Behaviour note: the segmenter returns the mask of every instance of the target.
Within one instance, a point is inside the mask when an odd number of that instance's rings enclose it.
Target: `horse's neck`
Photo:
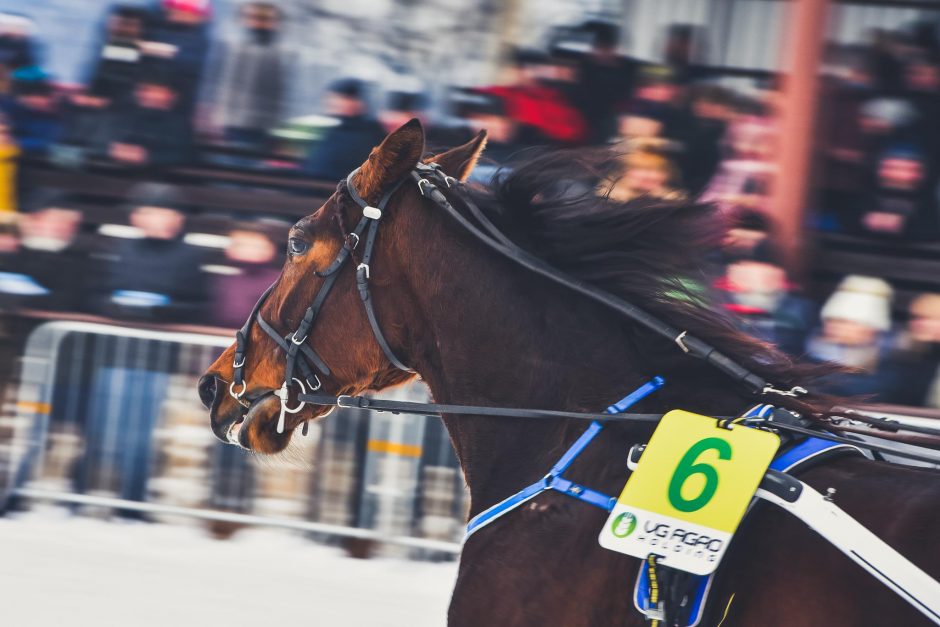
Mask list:
[[[552,288],[542,281],[480,251],[476,247],[451,246],[438,251],[439,242],[408,266],[422,321],[415,338],[416,350],[411,357],[438,402],[593,411],[601,410],[637,384],[642,378],[631,366],[632,358],[622,349],[627,341],[614,316]],[[541,478],[585,424],[454,416],[444,419],[471,489],[474,511],[487,506],[528,482]]]
[[[429,386],[437,402],[598,412],[619,399],[652,374],[650,364],[641,362],[622,318],[490,254],[474,243],[459,245],[453,241],[453,233],[440,224],[425,237],[428,245],[406,263],[418,321],[413,340],[412,362]],[[452,416],[444,419],[470,486],[474,511],[484,508],[543,475],[585,427],[585,423]],[[701,382],[694,391],[674,385],[645,409],[652,411],[666,407],[678,395],[696,398],[702,411],[708,411],[713,395],[721,393],[719,387],[688,372],[681,375],[689,384]]]

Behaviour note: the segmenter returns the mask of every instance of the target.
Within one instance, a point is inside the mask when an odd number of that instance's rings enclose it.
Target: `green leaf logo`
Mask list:
[[[637,523],[636,516],[629,512],[623,512],[613,520],[611,527],[611,531],[613,535],[619,538],[625,538],[632,534],[636,527]]]

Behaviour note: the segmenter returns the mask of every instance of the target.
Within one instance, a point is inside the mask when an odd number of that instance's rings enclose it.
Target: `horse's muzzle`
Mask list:
[[[212,410],[216,403],[219,386],[219,381],[213,374],[204,374],[199,380],[197,386],[199,397],[202,403],[207,410]]]

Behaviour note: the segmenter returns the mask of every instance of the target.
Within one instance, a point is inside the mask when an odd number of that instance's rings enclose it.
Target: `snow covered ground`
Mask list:
[[[456,563],[437,564],[391,559],[358,560],[282,531],[247,528],[228,541],[213,540],[198,527],[112,522],[64,515],[58,510],[48,510],[0,520],[0,624],[21,627],[157,627],[315,626],[320,627],[419,627],[444,625],[447,606],[456,571]]]

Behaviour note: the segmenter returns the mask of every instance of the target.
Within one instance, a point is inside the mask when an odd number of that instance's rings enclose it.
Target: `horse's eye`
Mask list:
[[[296,255],[300,255],[306,252],[308,248],[308,244],[304,240],[297,238],[290,238],[288,242],[288,249],[290,254]]]

